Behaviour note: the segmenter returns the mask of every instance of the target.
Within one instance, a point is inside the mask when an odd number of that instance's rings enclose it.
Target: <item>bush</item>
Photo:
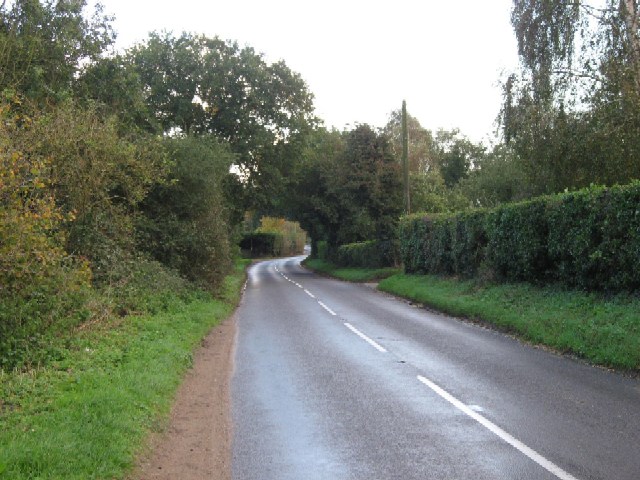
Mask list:
[[[315,251],[312,251],[312,257],[322,260],[329,260],[330,254],[330,249],[329,245],[327,241],[318,241],[312,243],[312,247],[316,246],[315,247]]]
[[[495,271],[500,277],[511,280],[536,281],[545,280],[550,266],[547,254],[547,244],[548,230],[546,212],[547,199],[543,198],[535,200],[503,206],[488,213],[486,217],[485,229],[488,242],[487,259]]]
[[[374,269],[395,266],[397,263],[397,242],[389,241],[373,241],[360,242],[343,245],[338,248],[335,255],[335,261],[338,266],[347,267],[374,268]]]
[[[282,235],[275,233],[263,233],[257,232],[255,233],[245,234],[240,243],[240,247],[249,257],[276,256],[276,247],[279,242],[279,238]]]
[[[301,228],[298,222],[289,221],[283,218],[265,216],[261,218],[260,226],[255,233],[271,233],[276,235],[273,248],[273,256],[288,256],[302,254],[306,243],[307,235],[305,231]]]
[[[192,137],[167,139],[165,146],[173,163],[169,175],[170,181],[156,184],[141,205],[143,214],[138,219],[138,247],[159,262],[183,276],[209,290],[214,291],[218,288],[231,267],[231,245],[230,238],[232,231],[229,208],[223,193],[223,186],[234,158],[228,146],[212,138]]]
[[[614,291],[625,290],[637,290],[640,286],[640,182],[628,186],[611,188],[595,187],[564,195],[551,201],[548,206],[549,239],[548,246],[549,255],[555,265],[555,277],[560,281],[570,286],[589,289],[602,289]]]
[[[483,265],[488,241],[485,226],[485,219],[486,213],[482,210],[461,213],[455,216],[451,225],[451,246],[450,251],[452,262],[452,268],[454,273],[467,277],[475,276]]]
[[[612,292],[640,290],[640,181],[628,185],[609,188],[598,187],[506,205],[490,210],[482,210],[446,215],[414,215],[402,218],[400,229],[400,253],[407,273],[453,274],[470,277],[488,269],[503,279],[533,282],[559,282],[569,287]]]
[[[87,263],[68,254],[64,248],[66,238],[62,231],[63,224],[72,221],[71,215],[65,215],[56,204],[50,190],[49,162],[42,157],[23,151],[17,139],[19,127],[14,122],[17,117],[10,115],[9,106],[0,105],[0,368],[17,366],[34,347],[41,343],[40,337],[47,332],[59,330],[65,327],[67,321],[75,321],[75,316],[82,308],[82,301],[89,288],[91,273]],[[30,120],[22,117],[21,122],[28,124]]]

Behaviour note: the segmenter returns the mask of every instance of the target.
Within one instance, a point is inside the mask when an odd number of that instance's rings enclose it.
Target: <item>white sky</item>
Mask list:
[[[500,89],[498,83],[502,73],[514,70],[517,64],[516,43],[510,24],[511,0],[326,0],[315,2],[294,0],[101,0],[107,13],[114,14],[119,48],[125,48],[147,37],[148,32],[155,30],[186,31],[233,40],[253,47],[270,61],[283,60],[293,70],[300,73],[314,95],[317,114],[326,124],[340,129],[359,122],[381,127],[387,122],[390,112],[401,107],[402,100],[406,99],[409,113],[417,118],[423,126],[430,129],[459,127],[463,133],[478,141],[492,134],[500,105]]]

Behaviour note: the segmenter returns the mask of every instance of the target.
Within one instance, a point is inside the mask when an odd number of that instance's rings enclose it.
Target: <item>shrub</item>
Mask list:
[[[613,292],[640,290],[640,181],[628,185],[609,188],[598,187],[506,205],[490,210],[480,210],[447,215],[414,215],[403,218],[399,229],[401,258],[407,273],[455,274],[465,276],[475,276],[481,271],[491,271],[502,279],[533,282],[559,282],[570,287]]]
[[[80,309],[85,294],[89,287],[91,274],[87,263],[71,256],[64,250],[65,236],[62,230],[63,223],[72,221],[71,215],[65,215],[56,204],[50,190],[49,163],[42,156],[24,153],[16,143],[16,126],[7,106],[0,105],[0,367],[10,367],[18,365],[24,358],[24,354],[38,344],[40,336],[48,331],[63,328],[62,323]],[[20,121],[28,124],[28,119],[24,118]]]
[[[234,159],[229,147],[213,138],[191,136],[164,140],[172,164],[169,174],[170,181],[156,184],[141,205],[143,214],[138,220],[138,247],[156,260],[188,279],[212,291],[216,290],[231,267],[231,252],[230,237],[232,229],[229,217],[229,209],[223,193],[223,185],[229,174],[229,168]]]
[[[273,250],[273,255],[278,256],[286,256],[302,254],[303,252],[307,237],[306,233],[300,226],[298,222],[289,221],[283,218],[271,217],[266,216],[261,218],[260,225],[256,231],[258,233],[271,233],[276,235]]]
[[[546,213],[546,198],[506,205],[492,211],[487,214],[485,226],[488,242],[487,259],[497,274],[503,278],[513,280],[536,281],[545,279],[550,266],[547,254],[547,241],[548,231]]]
[[[315,244],[315,251],[312,251],[312,257],[323,260],[328,260],[330,255],[329,252],[329,245],[327,241],[319,241],[312,243],[313,247]]]
[[[451,225],[451,250],[452,268],[454,273],[467,277],[471,277],[477,274],[484,262],[488,240],[485,225],[485,220],[486,212],[482,210],[478,210],[468,212],[460,213],[455,216]]]
[[[245,234],[240,243],[240,247],[245,253],[251,257],[271,256],[275,255],[276,250],[279,240],[280,234],[271,232],[272,233],[257,232]]]
[[[336,264],[340,266],[347,267],[374,268],[374,269],[395,266],[397,262],[397,243],[392,241],[373,241],[360,242],[343,245],[339,247],[336,252],[335,259]]]
[[[595,187],[563,195],[554,199],[548,205],[549,238],[548,247],[549,255],[555,266],[555,278],[568,285],[585,289],[632,290],[640,288],[640,183],[634,183],[628,186],[607,188]]]

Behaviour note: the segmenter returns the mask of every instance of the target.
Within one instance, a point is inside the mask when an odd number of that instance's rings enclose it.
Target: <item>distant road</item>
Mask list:
[[[233,479],[238,480],[412,480],[474,480],[519,479],[640,480],[640,382],[527,346],[501,334],[415,307],[364,286],[331,280],[313,274],[299,267],[300,258],[262,262],[251,268],[247,288],[238,313],[238,333],[232,389],[233,433]]]

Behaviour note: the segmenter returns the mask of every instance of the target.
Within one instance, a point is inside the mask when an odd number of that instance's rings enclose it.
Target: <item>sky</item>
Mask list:
[[[488,140],[496,130],[495,120],[499,112],[501,100],[500,81],[518,65],[516,41],[510,23],[511,0],[326,0],[313,2],[301,0],[102,0],[106,13],[115,15],[114,27],[118,34],[117,49],[124,49],[144,40],[151,31],[169,30],[178,34],[185,31],[237,41],[241,46],[247,45],[262,53],[269,62],[282,60],[305,80],[315,99],[316,114],[330,127],[341,129],[365,122],[377,128],[385,125],[391,112],[400,108],[405,99],[409,114],[417,118],[423,127],[433,130],[457,128],[474,141]]]

